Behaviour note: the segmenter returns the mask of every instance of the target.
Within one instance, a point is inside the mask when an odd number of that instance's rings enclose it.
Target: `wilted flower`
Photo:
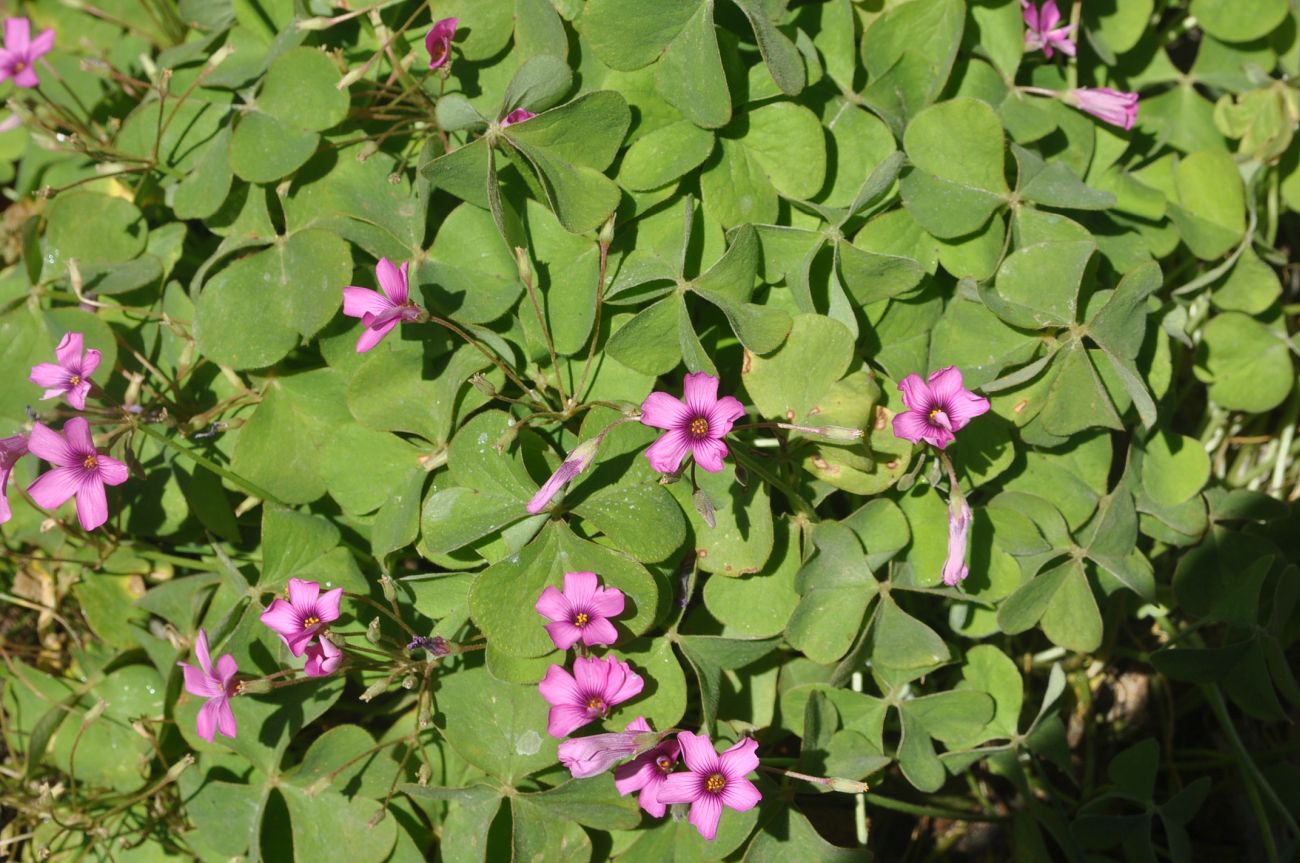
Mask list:
[[[328,638],[322,637],[308,645],[304,652],[306,659],[304,671],[307,676],[315,677],[326,676],[333,673],[338,668],[342,661],[342,650]]]
[[[33,88],[40,83],[33,67],[34,62],[51,50],[56,35],[53,29],[45,29],[34,40],[30,36],[30,21],[24,17],[11,17],[4,20],[4,48],[0,50],[0,83],[11,78],[18,87]]]
[[[1029,52],[1041,49],[1047,58],[1052,58],[1054,48],[1069,56],[1076,56],[1076,47],[1071,38],[1072,29],[1068,24],[1058,27],[1061,16],[1055,0],[1045,0],[1040,8],[1036,7],[1031,0],[1022,0],[1023,13],[1026,29],[1024,40],[1024,51]]]
[[[667,807],[659,798],[659,792],[665,780],[676,764],[680,753],[680,746],[675,736],[663,740],[654,748],[615,770],[615,785],[621,796],[638,791],[638,805],[650,815],[657,818],[663,817]],[[651,728],[639,716],[626,730],[646,732]]]
[[[338,618],[342,588],[336,588],[321,594],[319,582],[290,578],[288,582],[288,601],[277,598],[260,617],[261,621],[280,636],[295,657],[303,655],[312,639],[329,623]]]
[[[597,734],[579,738],[572,738],[561,743],[558,749],[558,756],[561,763],[568,768],[574,778],[586,778],[605,772],[617,762],[633,755],[642,747],[649,745],[646,740],[653,742],[654,732],[643,717],[637,717],[621,732]]]
[[[962,373],[953,365],[933,372],[929,377],[928,383],[915,374],[908,375],[898,384],[907,410],[894,415],[893,426],[895,436],[917,443],[924,440],[942,450],[955,439],[954,433],[969,423],[971,419],[988,411],[990,406],[987,400],[963,388]]]
[[[87,396],[91,388],[90,377],[101,362],[101,353],[94,349],[83,351],[83,337],[81,333],[69,332],[64,335],[56,349],[57,363],[42,363],[32,367],[29,379],[32,383],[47,388],[41,399],[51,399],[66,394],[69,405],[79,410],[84,410]]]
[[[675,473],[688,451],[703,470],[711,472],[721,471],[728,449],[721,439],[731,431],[734,421],[745,415],[745,408],[732,396],[717,398],[718,378],[703,372],[687,374],[684,380],[684,402],[664,392],[653,392],[643,401],[641,421],[644,425],[665,430],[664,434],[644,452],[654,470],[664,473]]]
[[[434,24],[426,36],[425,45],[430,56],[429,69],[437,69],[446,66],[450,59],[451,53],[451,43],[454,38],[458,25],[458,18],[451,17],[440,20]]]
[[[447,656],[450,652],[450,644],[441,636],[430,637],[415,635],[405,648],[409,651],[423,649],[436,657]]]
[[[535,605],[537,612],[552,621],[546,628],[557,648],[565,651],[580,640],[588,646],[613,644],[617,639],[617,632],[608,619],[622,613],[625,605],[625,595],[616,588],[601,587],[597,576],[590,572],[569,572],[564,574],[564,588],[563,593],[552,585],[545,588]]]
[[[957,585],[968,576],[968,568],[965,562],[969,530],[972,518],[972,512],[960,490],[954,487],[950,497],[948,513],[948,546],[947,555],[943,568],[943,583],[951,587]]]
[[[551,706],[548,718],[548,733],[555,738],[563,738],[579,727],[606,716],[611,708],[641,693],[645,681],[628,666],[611,655],[603,659],[576,657],[572,676],[562,665],[552,665],[538,686],[540,694]]]
[[[529,513],[534,514],[539,513],[567,483],[590,466],[600,445],[600,437],[581,443],[570,453],[547,481],[529,501],[526,508]]]
[[[500,128],[505,128],[515,124],[524,122],[535,117],[536,114],[520,107],[509,113],[500,123]]]
[[[407,271],[409,265],[404,262],[399,269],[386,258],[381,258],[376,267],[377,280],[383,293],[354,285],[343,289],[343,311],[346,316],[360,318],[366,328],[356,346],[356,352],[367,352],[378,344],[400,321],[416,321],[423,313],[409,298]]]
[[[194,695],[208,699],[197,715],[196,728],[199,736],[209,742],[213,742],[216,732],[232,738],[236,736],[236,721],[228,700],[238,691],[238,685],[233,679],[238,670],[236,662],[231,654],[224,654],[217,660],[215,674],[210,659],[206,632],[200,628],[194,647],[194,652],[199,664],[198,668],[182,662],[177,663],[183,670],[186,691]]]
[[[1117,91],[1110,88],[1076,88],[1065,93],[1063,97],[1065,102],[1108,123],[1130,130],[1135,122],[1138,110],[1139,94]]]
[[[758,768],[759,761],[755,753],[758,744],[749,737],[735,744],[719,756],[708,736],[681,731],[677,736],[688,772],[672,774],[666,778],[658,793],[658,799],[664,804],[691,803],[689,820],[707,841],[715,838],[723,806],[739,811],[748,811],[761,800],[761,793],[745,776]]]
[[[83,529],[90,532],[105,523],[109,517],[105,485],[118,485],[126,481],[129,475],[126,465],[96,451],[87,421],[79,416],[66,421],[63,431],[67,438],[38,422],[34,427],[28,445],[31,453],[53,465],[54,469],[42,474],[28,489],[28,493],[38,505],[52,511],[75,495],[78,518]]]
[[[28,441],[25,435],[18,435],[0,439],[0,525],[11,519],[12,513],[7,498],[7,485],[13,469],[18,460],[28,452]]]

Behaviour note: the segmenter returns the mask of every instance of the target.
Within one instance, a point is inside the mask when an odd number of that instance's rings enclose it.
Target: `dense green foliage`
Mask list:
[[[0,180],[9,199],[0,235],[0,438],[78,414],[27,380],[70,331],[103,354],[87,412],[100,450],[130,466],[103,528],[82,530],[73,504],[45,512],[23,492],[44,469],[34,456],[17,462],[0,537],[0,847],[28,860],[579,861],[1117,860],[1286,860],[1297,854],[1300,782],[1295,729],[1300,546],[1297,354],[1300,120],[1300,14],[1285,0],[1096,0],[1061,4],[1079,56],[1028,50],[1020,0],[355,0],[338,8],[325,0],[35,0],[7,10],[57,34],[35,90],[0,84],[19,125],[0,134]],[[752,734],[766,766],[871,784],[867,794],[838,793],[780,772],[755,773],[763,804],[725,813],[712,843],[676,813],[655,821],[605,775],[573,780],[559,762],[537,681],[561,662],[533,603],[573,570],[592,570],[628,597],[614,650],[645,678],[645,690],[606,720],[612,732],[636,716],[732,742]],[[750,410],[722,470],[664,481],[642,454],[659,432],[631,420],[652,390],[681,394],[683,374],[703,370]],[[952,481],[931,447],[894,437],[901,379],[949,366],[992,403],[946,450],[973,514],[966,581],[944,585]],[[258,617],[294,577],[346,590],[334,632],[349,648],[342,672],[283,685],[300,664]],[[201,628],[253,684],[231,701],[240,733],[204,742],[181,673]],[[344,286],[374,286],[377,260],[408,262],[412,300],[429,312],[358,353],[362,322],[340,313]],[[604,434],[593,464],[539,515],[524,506],[576,445]],[[1079,86],[1141,93],[1135,126],[1124,130],[1074,107]],[[460,21],[447,66],[430,71],[424,35],[445,17]],[[450,655],[405,648],[415,636],[446,638]],[[864,431],[857,441],[813,433],[828,425]]]

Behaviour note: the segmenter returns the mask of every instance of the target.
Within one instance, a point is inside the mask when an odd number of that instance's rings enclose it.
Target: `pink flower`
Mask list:
[[[515,124],[524,122],[535,117],[536,114],[520,107],[509,113],[500,123],[500,128],[505,128]]]
[[[949,502],[948,552],[943,568],[943,583],[950,587],[956,586],[968,576],[968,568],[965,562],[969,529],[972,518],[972,513],[959,489],[954,489]]]
[[[65,437],[38,422],[34,427],[28,445],[31,453],[53,465],[54,469],[42,474],[28,489],[28,493],[37,504],[52,511],[75,495],[77,513],[81,525],[87,532],[96,529],[107,521],[108,509],[105,485],[118,485],[126,481],[129,475],[126,465],[98,452],[95,448],[87,420],[75,416],[64,424]]]
[[[624,612],[625,596],[619,589],[601,587],[597,576],[590,572],[566,572],[564,578],[564,592],[559,591],[553,586],[547,586],[535,604],[536,611],[551,621],[545,626],[557,648],[565,651],[580,640],[588,646],[613,644],[617,639],[617,632],[608,619]]]
[[[64,335],[56,349],[57,363],[41,363],[32,368],[29,379],[31,383],[47,388],[41,400],[53,398],[66,394],[68,403],[78,410],[84,410],[87,396],[91,388],[90,377],[100,364],[102,356],[98,350],[92,349],[83,352],[83,337],[81,333],[69,332]]]
[[[343,311],[345,315],[361,319],[366,329],[358,340],[356,352],[367,352],[378,344],[399,322],[419,320],[423,311],[409,300],[407,272],[407,263],[402,264],[400,270],[386,258],[381,258],[376,267],[377,279],[383,293],[354,285],[344,288]]]
[[[684,383],[684,403],[664,392],[653,392],[643,401],[641,422],[645,425],[667,431],[644,452],[654,469],[662,473],[675,473],[688,451],[703,469],[710,472],[721,472],[728,449],[721,439],[731,431],[734,421],[745,415],[745,408],[733,397],[717,398],[718,379],[706,373],[696,372],[685,376]]]
[[[547,481],[529,501],[526,508],[529,513],[538,514],[568,482],[588,468],[592,462],[600,444],[600,437],[579,444],[572,453],[570,453]]]
[[[658,798],[665,780],[672,771],[679,757],[680,746],[676,738],[667,738],[649,751],[615,770],[615,786],[622,796],[639,790],[638,800],[639,806],[653,817],[660,818],[666,813],[667,805]],[[628,730],[649,731],[649,726],[639,717],[635,722],[628,726]]]
[[[1071,39],[1072,29],[1069,25],[1057,27],[1061,17],[1055,0],[1045,0],[1040,9],[1036,8],[1030,0],[1022,0],[1024,20],[1027,28],[1024,38],[1024,48],[1027,53],[1041,49],[1047,58],[1052,58],[1054,47],[1069,56],[1076,56],[1076,46]]]
[[[1108,123],[1130,130],[1135,122],[1138,110],[1139,95],[1135,93],[1122,92],[1107,88],[1077,88],[1066,93],[1063,98],[1067,103]]]
[[[610,655],[603,659],[580,657],[575,659],[573,676],[561,665],[552,665],[538,686],[540,694],[551,706],[548,717],[548,733],[555,738],[563,738],[578,728],[607,715],[611,708],[641,693],[645,681],[627,665]]]
[[[964,427],[971,419],[988,411],[990,406],[987,400],[963,388],[961,371],[952,365],[934,372],[928,377],[928,383],[915,374],[910,374],[899,384],[906,410],[894,416],[893,427],[896,436],[918,444],[923,440],[942,450],[955,439],[954,432]]]
[[[572,738],[560,744],[558,751],[559,760],[569,769],[573,778],[586,778],[605,772],[618,761],[636,754],[638,750],[652,745],[656,740],[656,735],[643,717],[637,717],[621,732],[598,734],[580,738]]]
[[[210,660],[207,638],[204,630],[200,630],[193,649],[199,664],[198,668],[182,662],[177,663],[183,670],[185,688],[190,694],[208,699],[197,715],[196,726],[198,735],[209,743],[213,742],[216,731],[233,739],[237,733],[236,721],[228,700],[238,693],[238,685],[233,679],[238,670],[236,662],[231,654],[224,654],[217,661],[215,675]]]
[[[681,731],[677,736],[688,771],[667,776],[658,792],[658,800],[663,804],[692,803],[689,820],[707,841],[715,838],[723,806],[739,811],[748,811],[761,800],[761,794],[745,776],[758,768],[759,761],[755,753],[758,744],[752,739],[747,738],[735,744],[719,756],[708,736]]]
[[[308,645],[305,650],[306,661],[304,671],[307,676],[316,677],[326,676],[333,673],[338,668],[342,661],[342,650],[329,639],[323,636],[315,642]]]
[[[34,62],[51,50],[56,35],[53,29],[45,29],[33,40],[30,36],[30,23],[28,18],[11,18],[4,20],[4,48],[0,50],[0,83],[11,78],[18,87],[33,88],[40,83],[33,67]]]
[[[288,601],[277,598],[260,617],[261,621],[280,636],[294,656],[302,656],[306,650],[310,641],[329,623],[338,618],[342,587],[321,594],[319,582],[291,578],[288,582]],[[322,648],[323,659],[329,655]]]
[[[446,66],[450,59],[451,47],[458,25],[458,18],[451,17],[440,20],[434,24],[426,36],[425,45],[430,56],[429,69],[436,69]]]
[[[18,435],[7,438],[0,439],[0,525],[11,519],[12,513],[7,498],[6,490],[11,473],[18,460],[28,452],[28,441],[26,436]]]

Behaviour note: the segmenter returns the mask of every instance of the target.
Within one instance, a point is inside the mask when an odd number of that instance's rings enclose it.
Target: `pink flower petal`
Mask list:
[[[85,410],[86,399],[90,392],[91,386],[88,380],[82,379],[80,383],[70,389],[66,393],[66,397],[69,405],[78,410]]]
[[[66,422],[63,428],[64,435],[72,452],[79,456],[76,460],[80,462],[84,460],[84,455],[96,452],[88,421],[82,417],[74,417]]]
[[[35,423],[28,442],[29,451],[34,455],[58,467],[67,467],[80,464],[80,460],[75,453],[70,451],[63,436],[41,423]]]
[[[949,366],[935,371],[929,375],[928,384],[933,400],[938,406],[942,406],[955,395],[963,390],[963,377],[960,369],[955,366]]]
[[[617,617],[623,613],[625,606],[625,596],[621,590],[611,587],[607,587],[595,592],[588,603],[588,609],[590,613],[596,616],[608,618]]]
[[[206,675],[212,676],[212,667],[210,659],[209,647],[205,630],[200,629],[194,645],[194,652],[201,668]]]
[[[340,615],[340,605],[343,588],[336,588],[320,594],[315,604],[317,616],[322,623],[328,623],[338,619]]]
[[[567,621],[556,621],[544,625],[557,649],[568,650],[578,641],[584,639],[584,630]]]
[[[224,691],[219,682],[210,677],[199,668],[183,663],[178,663],[183,671],[184,684],[187,692],[196,696],[207,698],[222,695]]]
[[[535,610],[550,621],[568,621],[571,616],[571,606],[569,601],[559,589],[553,586],[547,586],[543,591],[535,604]]]
[[[52,49],[55,37],[55,31],[52,29],[46,29],[39,34],[36,38],[31,41],[28,51],[28,55],[31,61],[34,61],[50,51]]]
[[[294,634],[301,630],[301,617],[291,604],[282,599],[277,598],[272,602],[271,606],[260,615],[259,620],[273,631],[282,636]]]
[[[1051,30],[1056,26],[1060,19],[1060,13],[1055,0],[1045,0],[1040,8],[1037,29],[1041,31]]]
[[[26,17],[8,17],[4,21],[5,46],[6,50],[16,55],[26,56],[30,45],[30,23]]]
[[[638,716],[625,727],[625,731],[634,732],[649,732],[653,730],[647,720],[642,716]]]
[[[615,768],[614,774],[616,788],[622,797],[641,789],[659,772],[653,758],[643,755],[633,761]]]
[[[196,720],[196,728],[198,736],[210,743],[214,742],[216,732],[218,724],[218,715],[225,700],[219,697],[208,700],[199,711]]]
[[[756,754],[757,742],[751,738],[746,738],[739,741],[724,752],[719,758],[719,764],[723,773],[729,779],[743,777],[759,768],[759,760]]]
[[[548,734],[553,737],[559,739],[565,738],[575,730],[593,721],[593,717],[583,708],[572,705],[565,704],[552,707],[548,714]]]
[[[215,677],[219,682],[223,691],[228,687],[232,679],[238,670],[236,661],[232,655],[228,653],[223,655],[217,660]]]
[[[581,703],[582,697],[575,680],[561,665],[551,665],[543,679],[538,685],[539,692],[545,701],[553,705],[560,705],[567,704],[572,705]]]
[[[719,400],[707,415],[710,436],[719,439],[731,431],[735,421],[745,416],[746,412],[744,407],[738,400],[731,396],[727,396]]]
[[[64,368],[70,370],[79,370],[81,357],[83,350],[83,337],[81,333],[67,332],[61,339],[55,351],[59,364]]]
[[[688,768],[694,773],[704,775],[719,771],[719,760],[713,744],[706,735],[684,731],[678,733],[677,740],[681,748],[681,754]]]
[[[98,472],[99,477],[104,484],[114,486],[124,483],[129,477],[129,470],[125,464],[113,458],[101,454],[97,456]]]
[[[656,818],[663,818],[667,811],[667,805],[660,798],[664,782],[662,775],[658,773],[657,768],[651,768],[655,770],[654,774],[638,796],[638,804],[646,813]]]
[[[577,632],[584,644],[588,646],[613,645],[617,640],[619,635],[614,627],[605,617],[593,617],[583,628],[571,627]],[[569,646],[561,645],[552,631],[552,638],[561,649],[565,649]],[[553,626],[558,627],[566,624],[551,624],[547,626],[549,632]]]
[[[752,808],[761,801],[762,795],[750,780],[742,778],[734,780],[729,780],[720,795],[722,804],[736,811],[746,811]]]
[[[926,438],[930,431],[930,426],[923,413],[913,410],[909,410],[904,412],[896,414],[893,419],[893,430],[896,437],[910,441],[916,445]]]
[[[721,472],[724,466],[723,461],[728,453],[727,445],[720,440],[709,438],[694,442],[691,449],[695,461],[704,470],[713,473]]]
[[[681,401],[667,393],[655,391],[648,395],[641,405],[641,423],[648,426],[667,430],[680,428],[689,420],[690,411]]]
[[[608,702],[609,691],[615,687],[611,685],[610,678],[612,674],[617,675],[619,670],[617,660],[611,656],[603,660],[595,658],[579,657],[574,661],[573,674],[578,692],[583,694],[592,693],[604,693]],[[580,701],[581,697],[574,700]]]
[[[917,411],[923,414],[929,411],[934,400],[929,387],[917,374],[909,374],[898,384],[903,396],[903,402],[909,409]]]
[[[108,506],[104,483],[98,475],[93,474],[88,477],[83,478],[76,494],[76,508],[79,521],[83,529],[87,531],[95,530],[108,520]]]
[[[588,608],[592,598],[599,586],[599,579],[593,572],[565,572],[564,577],[564,593],[573,608],[581,610]]]
[[[41,363],[32,367],[29,377],[30,382],[53,392],[47,392],[42,398],[51,398],[61,394],[68,384],[69,373],[62,366],[52,363]]]
[[[15,84],[20,87],[27,88],[33,88],[39,85],[39,79],[33,67],[28,65],[15,75],[13,79]]]
[[[408,298],[407,275],[407,262],[402,264],[400,270],[387,258],[380,258],[376,268],[377,279],[382,290],[392,304],[396,306],[400,306],[406,303]]]
[[[290,578],[287,585],[288,601],[302,618],[315,614],[316,610],[317,600],[320,594],[320,586],[318,582],[294,578]]]
[[[699,414],[707,416],[717,402],[718,378],[705,372],[695,372],[686,375],[683,384],[683,401],[693,414]]]
[[[954,430],[959,430],[968,424],[970,420],[989,411],[990,407],[988,400],[964,389],[946,404],[946,411]]]
[[[693,802],[706,793],[701,787],[701,776],[694,772],[682,772],[668,775],[658,789],[657,799],[665,804],[688,803]]]
[[[383,294],[367,288],[352,286],[343,288],[343,312],[346,316],[361,318],[368,314],[378,315],[392,308],[393,304]]]
[[[81,485],[79,469],[67,467],[57,467],[39,476],[28,488],[27,492],[38,505],[47,510],[55,510],[77,493]]]
[[[226,737],[233,738],[237,735],[236,721],[228,699],[224,698],[215,699],[208,704],[218,704],[216,711],[218,731]]]
[[[683,459],[691,446],[690,438],[683,432],[674,430],[664,432],[656,442],[648,447],[644,453],[653,469],[661,473],[669,474],[675,472],[680,466]]]
[[[702,837],[707,840],[711,841],[715,838],[723,807],[719,796],[706,793],[692,803],[688,821],[696,827]]]
[[[366,328],[358,340],[356,348],[356,353],[366,353],[380,343],[393,328],[397,326],[398,320],[394,319],[378,328]]]
[[[86,351],[80,363],[80,374],[83,380],[88,379],[97,369],[102,361],[102,357],[101,352],[96,349],[91,349]]]

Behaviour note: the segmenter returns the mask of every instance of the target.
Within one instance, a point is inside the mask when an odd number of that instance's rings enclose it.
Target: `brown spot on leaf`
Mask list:
[[[1028,405],[1028,399],[1021,399],[1013,408],[1013,413],[1019,414],[1023,412]]]

